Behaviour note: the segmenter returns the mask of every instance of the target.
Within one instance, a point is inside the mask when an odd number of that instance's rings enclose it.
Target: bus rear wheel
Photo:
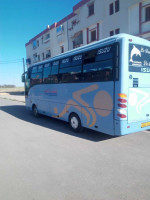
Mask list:
[[[81,121],[79,117],[76,113],[72,113],[69,118],[69,124],[71,128],[74,132],[79,132],[81,129]]]
[[[32,109],[33,113],[33,114],[35,117],[39,117],[39,115],[38,110],[36,105],[33,105]]]

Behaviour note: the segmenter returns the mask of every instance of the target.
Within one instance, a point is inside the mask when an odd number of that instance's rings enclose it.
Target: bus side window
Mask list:
[[[31,73],[34,74],[32,73],[37,73],[37,66],[33,66],[32,69]]]
[[[78,55],[76,55],[71,58],[69,58],[69,62],[64,65],[60,65],[59,75],[59,79],[60,83],[70,83],[77,82],[81,81],[81,77],[82,65],[82,54]]]
[[[54,61],[52,64],[51,72],[50,77],[50,83],[58,83],[58,73],[59,65],[59,61]]]
[[[32,67],[30,78],[31,78],[31,86],[35,85],[36,83],[36,78],[37,70],[37,66],[33,66],[35,67]]]
[[[80,65],[78,66],[73,66],[65,68],[61,68],[59,71],[59,79],[61,83],[68,83],[79,82],[81,79],[81,72],[82,66]]]
[[[42,76],[43,66],[41,65],[37,66],[35,66],[32,68],[31,75],[31,86],[38,84],[41,84],[42,82],[42,78],[43,74]]]
[[[83,80],[86,82],[95,82],[100,81],[98,82],[112,81],[113,79],[113,61],[112,59],[108,59],[110,60],[101,61],[87,64],[83,65]]]
[[[101,48],[85,53],[83,68],[83,81],[88,82],[98,82],[113,81],[114,62],[114,57],[115,57],[113,53],[114,51],[114,46],[112,45],[108,45],[110,46],[99,47]]]
[[[43,65],[39,65],[38,67],[37,80],[37,84],[41,84],[43,81]]]
[[[86,52],[84,56],[83,67],[83,81],[88,82],[94,81],[93,79],[93,75],[97,73],[97,68],[95,64],[96,54],[96,50],[91,50],[93,51]]]
[[[51,68],[51,64],[50,63],[46,63],[44,66],[43,73],[43,83],[45,84],[50,83],[50,78]]]

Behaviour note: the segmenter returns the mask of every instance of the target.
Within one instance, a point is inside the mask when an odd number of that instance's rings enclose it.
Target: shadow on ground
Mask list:
[[[0,106],[0,110],[1,110],[21,120],[41,126],[54,130],[77,137],[95,142],[103,141],[106,140],[114,138],[114,137],[108,135],[84,128],[80,133],[74,133],[70,128],[67,122],[66,122],[56,119],[41,115],[39,118],[35,118],[32,114],[32,113],[27,110],[26,109],[24,105],[11,105],[9,106]]]

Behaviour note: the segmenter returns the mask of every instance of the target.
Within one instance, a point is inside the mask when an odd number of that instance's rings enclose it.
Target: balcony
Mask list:
[[[79,17],[77,15],[71,22],[69,25],[69,26],[68,30],[71,31],[75,29],[78,29],[78,25],[80,22]]]
[[[150,20],[142,23],[142,32],[146,32],[150,31]]]

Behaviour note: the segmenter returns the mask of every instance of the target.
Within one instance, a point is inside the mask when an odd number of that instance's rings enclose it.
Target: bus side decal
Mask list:
[[[73,93],[72,96],[78,103],[77,103],[73,100],[70,99],[66,104],[63,110],[60,114],[58,114],[58,110],[55,106],[54,110],[54,114],[55,112],[56,116],[52,116],[56,118],[59,116],[59,118],[63,117],[69,109],[72,106],[77,109],[83,114],[85,115],[87,120],[87,124],[90,127],[94,126],[96,122],[96,114],[93,108],[90,107],[88,103],[84,101],[81,97],[84,93],[85,94],[98,90],[98,84],[95,84],[88,87],[82,89]],[[94,97],[93,106],[95,109],[98,115],[105,117],[109,115],[113,107],[113,102],[111,97],[108,92],[104,91],[98,91]],[[92,117],[92,122],[90,125],[90,115],[88,114],[90,113]],[[79,108],[80,105],[83,106],[81,110]],[[89,112],[89,113],[85,110],[85,107]]]
[[[72,106],[79,110],[79,112],[83,112],[81,113],[84,114],[86,116],[87,120],[87,125],[88,125],[90,120],[90,116],[88,112],[84,109],[83,108],[80,110],[78,106],[79,106],[75,101],[71,100],[69,100],[66,104],[62,112],[58,115],[58,111],[58,110],[55,106],[54,111],[54,113],[57,114],[56,116],[51,116],[57,118],[58,118],[59,115],[59,118],[63,117],[65,115],[67,111],[67,109],[68,109]]]
[[[91,127],[95,125],[96,121],[96,115],[93,109],[91,108],[90,107],[88,103],[87,105],[87,101],[86,103],[81,97],[81,95],[91,92],[93,92],[93,91],[98,89],[98,85],[97,84],[93,84],[95,85],[92,85],[88,87],[73,93],[73,98],[77,101],[82,105],[86,107],[91,114],[93,119],[92,123],[88,126]]]

